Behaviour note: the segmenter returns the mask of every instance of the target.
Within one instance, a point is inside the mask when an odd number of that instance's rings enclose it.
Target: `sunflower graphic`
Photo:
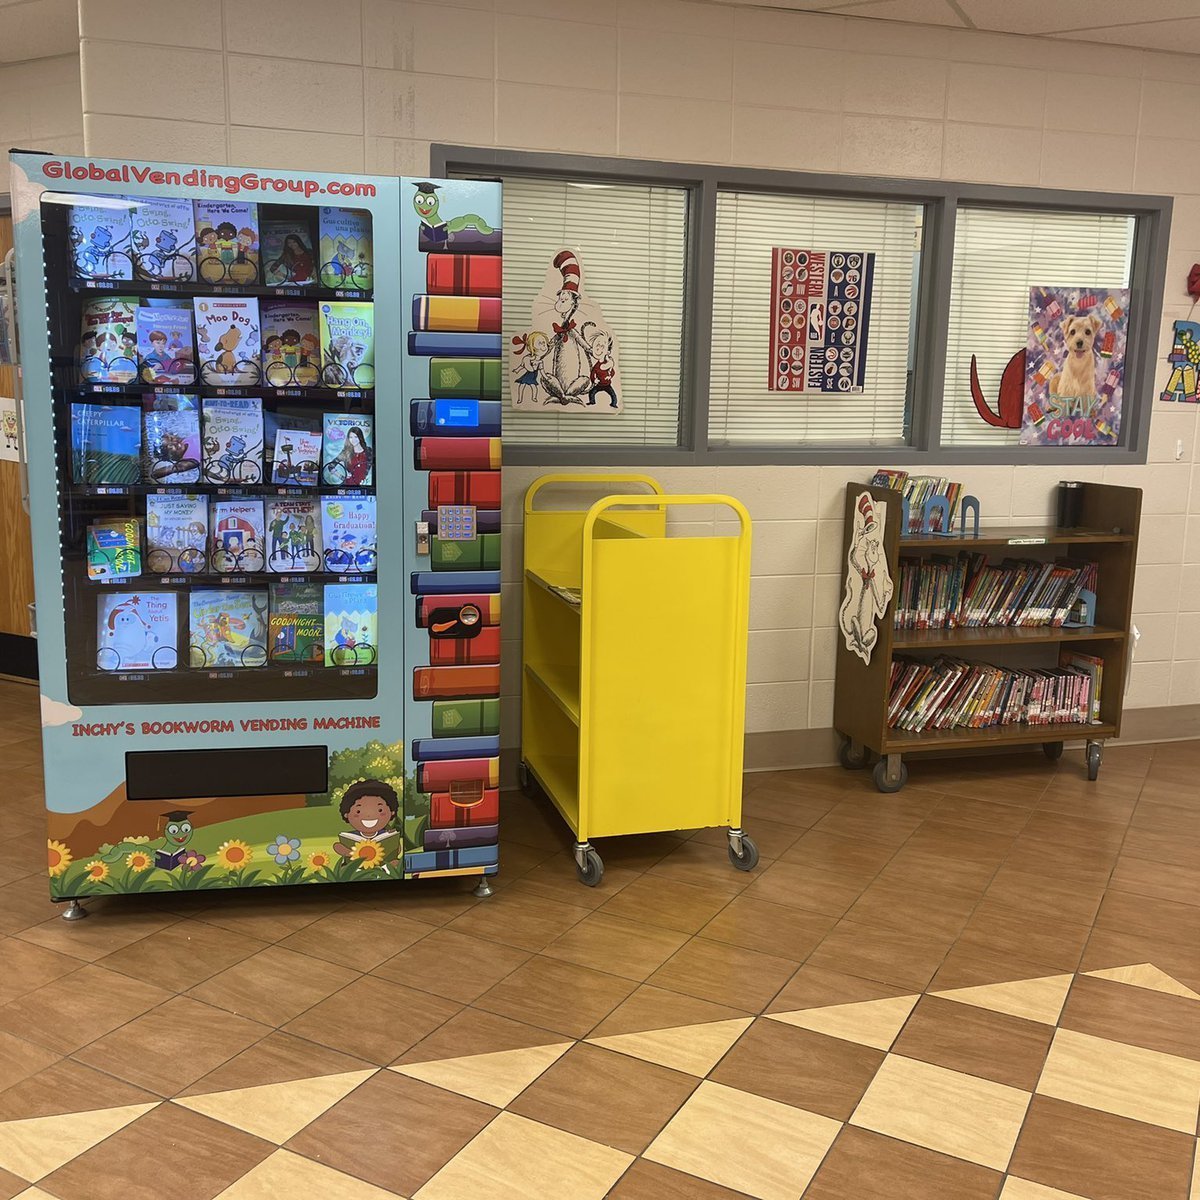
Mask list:
[[[232,871],[242,869],[251,861],[253,854],[250,845],[238,839],[232,839],[223,843],[217,850],[217,861],[225,868]]]
[[[48,872],[51,878],[62,875],[72,863],[73,857],[69,848],[61,842],[53,839],[48,839]]]
[[[152,852],[140,848],[132,851],[125,860],[127,866],[134,874],[139,874],[154,866],[154,858]]]
[[[325,851],[315,851],[308,856],[307,862],[310,869],[315,872],[327,868],[331,862],[331,857],[329,852]]]
[[[98,883],[105,881],[108,877],[110,873],[108,864],[98,859],[87,863],[84,872],[84,879],[89,882]]]
[[[364,840],[356,844],[350,857],[359,862],[359,870],[369,870],[377,868],[382,865],[384,854],[383,848],[378,841],[371,840]]]

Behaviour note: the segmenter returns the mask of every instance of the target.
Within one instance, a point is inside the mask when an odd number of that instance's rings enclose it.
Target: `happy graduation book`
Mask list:
[[[293,582],[280,582],[270,584],[269,649],[271,661],[298,663],[322,663],[324,659],[323,632],[323,590],[320,584]]]
[[[373,482],[373,417],[369,414],[326,413],[323,418],[324,428],[322,451],[322,481],[329,486],[348,487],[370,486]]]
[[[259,277],[259,227],[257,204],[217,200],[195,200],[193,204],[196,242],[197,274],[202,282],[249,284],[257,282]]]
[[[267,383],[278,388],[313,386],[319,385],[321,360],[317,305],[315,301],[263,300],[261,307],[261,325],[262,359],[264,378]]]
[[[195,278],[195,231],[192,202],[187,199],[156,197],[136,199],[132,211],[132,240],[134,269],[137,279],[153,281],[189,282]]]
[[[138,358],[141,382],[154,385],[192,385],[195,381],[195,350],[192,328],[193,316],[191,308],[159,305],[147,305],[137,309],[136,321]]]
[[[201,478],[200,416],[197,396],[181,393],[150,395],[143,399],[142,428],[142,474],[145,482],[155,484],[197,483]]]
[[[95,486],[124,486],[137,484],[141,474],[141,409],[133,406],[112,406],[89,403],[71,403],[72,478],[75,484]]]
[[[130,202],[113,197],[107,204],[75,204],[70,207],[68,219],[68,237],[70,242],[72,274],[80,280],[129,280],[133,278],[133,261],[131,253],[131,229]]]
[[[369,389],[374,387],[374,305],[369,302],[331,301],[319,304],[322,363],[322,381],[326,386]]]
[[[374,661],[377,655],[377,588],[375,584],[325,584],[324,592],[325,666],[365,665]]]
[[[367,290],[373,286],[373,252],[371,214],[364,210],[347,209],[322,205],[319,216],[320,282],[324,287]]]
[[[358,496],[324,496],[320,504],[324,564],[327,571],[340,574],[374,571],[376,566],[376,498],[372,495]]]
[[[176,592],[108,592],[97,597],[97,667],[109,671],[170,670],[178,666],[178,605]]]
[[[260,317],[257,297],[196,297],[193,302],[195,322],[197,354],[202,381],[208,386],[253,386],[261,380],[260,347]]]
[[[264,590],[213,589],[192,591],[189,598],[189,663],[194,668],[249,668],[266,664],[268,593]]]
[[[278,287],[307,286],[315,284],[317,275],[311,233],[307,222],[302,220],[265,218],[263,222],[261,252],[265,285]]]
[[[208,558],[208,498],[200,494],[163,494],[149,493],[146,497],[146,568],[149,573],[164,575],[175,573],[194,574],[207,570]]]
[[[137,329],[138,299],[134,297],[106,297],[85,300],[82,310],[80,342],[78,356],[80,373],[85,382],[125,384],[135,381],[138,372],[137,353]]]

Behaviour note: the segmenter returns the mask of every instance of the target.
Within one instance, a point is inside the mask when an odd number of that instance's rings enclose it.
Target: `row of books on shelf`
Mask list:
[[[265,589],[199,589],[186,593],[172,592],[105,593],[96,598],[97,668],[109,672],[176,671],[184,661],[188,668],[233,669],[262,667],[269,662],[347,667],[374,665],[377,657],[377,590],[375,584],[280,583]],[[185,655],[180,654],[181,606],[187,634]]]
[[[72,274],[80,281],[136,280],[179,284],[198,279],[206,283],[367,290],[373,283],[372,219],[369,211],[332,206],[317,207],[315,231],[312,208],[278,208],[231,200],[195,200],[167,197],[113,197],[71,205],[68,218]]]
[[[984,554],[961,551],[954,557],[934,554],[926,558],[900,557],[894,621],[898,629],[929,629],[1002,626],[1037,627],[1090,623],[1093,608],[1087,597],[1094,597],[1098,579],[1098,563],[1060,559],[1053,562],[1007,558],[999,564],[989,564]]]
[[[244,396],[199,398],[188,393],[159,393],[130,404],[71,403],[72,481],[86,486],[179,485],[203,482],[225,485],[254,485],[268,476],[273,484],[303,487],[371,487],[374,482],[374,420],[368,413],[326,413],[319,419],[264,412],[261,398]]]
[[[82,308],[78,361],[80,376],[86,383],[108,385],[190,386],[199,382],[210,387],[245,387],[265,383],[277,388],[319,387],[369,390],[375,386],[374,347],[374,305],[368,301],[259,300],[256,296],[198,296],[189,301],[166,297],[106,296],[87,299]]]
[[[958,505],[964,491],[962,484],[940,476],[911,475],[900,469],[879,469],[872,478],[871,484],[900,492],[908,504],[908,522],[901,534],[915,534],[921,531],[923,507],[928,500],[936,498],[945,498],[949,503],[950,519],[947,528],[943,529],[940,513],[934,515],[931,528],[934,532],[947,533],[954,531],[958,515]]]
[[[932,730],[981,729],[1021,724],[1028,725],[1084,724],[1099,721],[1103,660],[1095,656],[1063,651],[1057,669],[1013,668],[943,656],[928,662],[898,656],[891,665],[887,719],[888,727],[913,732]]]

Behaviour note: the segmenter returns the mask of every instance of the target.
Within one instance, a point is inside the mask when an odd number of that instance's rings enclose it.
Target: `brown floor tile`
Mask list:
[[[696,933],[730,902],[730,895],[715,893],[710,889],[647,875],[626,886],[602,907],[606,914],[690,934]]]
[[[449,927],[458,932],[534,952],[541,951],[552,941],[589,914],[589,909],[551,900],[517,882],[451,922]]]
[[[457,1013],[461,1007],[459,1003],[372,976],[357,979],[289,1022],[284,1028],[285,1032],[381,1066],[388,1064]]]
[[[451,929],[439,928],[374,969],[373,975],[462,1003],[470,1003],[530,958],[528,951],[459,933]]]
[[[1190,868],[1121,855],[1118,859],[1109,884],[1111,890],[1136,894],[1181,903],[1193,903],[1200,895],[1200,866]]]
[[[922,990],[942,963],[948,948],[947,939],[869,926],[843,919],[808,959],[810,965],[895,985],[910,991]]]
[[[397,914],[432,926],[443,926],[481,903],[459,878],[445,880],[434,879],[422,880],[420,887],[362,886],[351,889],[351,898],[354,903],[385,912]]]
[[[688,939],[686,934],[658,928],[597,912],[581,921],[543,950],[545,956],[585,966],[597,967],[607,972],[640,982],[644,981],[681,947]]]
[[[953,946],[927,988],[931,992],[952,989],[990,985],[995,983],[1044,977],[1063,973],[1052,964],[1022,958],[1020,954],[1007,951],[991,951],[960,942]]]
[[[1193,990],[1200,993],[1200,958],[1195,947],[1178,942],[1102,928],[1094,928],[1078,969],[1082,972],[1149,962]]]
[[[9,1200],[28,1192],[28,1186],[26,1181],[0,1168],[0,1199]]]
[[[1010,1174],[1094,1200],[1159,1200],[1186,1195],[1196,1138],[1039,1095],[1034,1097],[1008,1169]]]
[[[536,1025],[570,1037],[583,1038],[637,986],[625,979],[573,964],[536,956],[476,1000],[475,1007]]]
[[[983,830],[988,832],[1014,835],[1022,829],[1031,817],[1029,808],[988,800],[973,799],[966,796],[950,795],[941,799],[931,818],[940,823],[957,825]]]
[[[799,864],[778,861],[756,871],[754,880],[744,894],[753,899],[806,910],[839,918],[853,905],[869,882],[861,876],[834,871],[827,871]]]
[[[508,1105],[509,1111],[635,1155],[641,1153],[657,1135],[700,1082],[692,1076],[593,1046],[578,1043]]]
[[[69,1059],[63,1059],[0,1093],[0,1121],[56,1116],[79,1111],[128,1106],[159,1101],[158,1096],[143,1089]]]
[[[643,985],[636,990],[591,1031],[591,1037],[611,1036],[743,1018],[747,1015],[745,1011],[650,985]]]
[[[967,895],[982,896],[998,869],[994,863],[965,861],[952,854],[905,846],[898,851],[878,875],[877,881],[907,886],[919,890],[953,891]]]
[[[147,1113],[41,1181],[40,1187],[62,1200],[207,1200],[219,1193],[275,1151],[273,1144],[174,1105],[162,1105]],[[181,1147],[183,1157],[172,1166],[165,1156],[167,1147]]]
[[[765,786],[755,790],[743,801],[742,812],[743,824],[749,831],[758,820],[766,820],[803,829],[809,828],[822,819],[838,803],[837,798],[819,795],[805,795],[803,791],[795,787],[783,788]]]
[[[1058,971],[1073,971],[1077,966],[1090,931],[1088,926],[1063,920],[1054,915],[1039,913],[1032,914],[1009,909],[992,901],[984,901],[977,908],[961,934],[960,943],[978,947],[988,952],[1016,954],[1051,965]]]
[[[753,839],[763,859],[777,859],[802,836],[800,828],[794,825],[762,819],[754,820],[753,828],[746,826],[746,831]],[[690,840],[695,843],[720,848],[724,854],[728,845],[728,831],[723,827],[713,827],[698,831]]]
[[[61,910],[50,901],[48,883],[44,870],[44,849],[41,868],[37,874],[19,879],[0,888],[0,934],[13,934],[56,917]]]
[[[848,1120],[884,1059],[883,1051],[764,1019],[756,1020],[708,1076],[713,1081],[842,1121]]]
[[[306,926],[280,942],[279,946],[366,973],[433,931],[434,927],[405,917],[359,906],[347,906]]]
[[[287,1143],[288,1149],[384,1189],[411,1196],[482,1129],[498,1113],[495,1108],[385,1070],[371,1078]]]
[[[771,859],[760,850],[760,865],[755,872],[742,872],[733,867],[728,857],[727,849],[704,842],[689,839],[648,869],[648,875],[703,887],[733,896],[737,895],[750,885],[758,871],[762,870]]]
[[[79,969],[82,963],[76,958],[45,949],[16,937],[0,939],[0,964],[4,965],[0,973],[0,1005],[4,1004]]]
[[[1079,976],[1074,981],[1059,1022],[1062,1028],[1169,1054],[1200,1060],[1200,1004],[1192,1000],[1098,978]]]
[[[53,919],[22,931],[17,937],[32,944],[89,962],[94,962],[177,922],[179,918],[175,913],[127,910],[121,912],[119,921],[102,919],[76,923]]]
[[[180,995],[76,1052],[76,1060],[168,1098],[270,1033],[269,1027]]]
[[[281,889],[285,895],[272,894],[269,889],[257,889],[253,895],[254,903],[248,904],[245,897],[235,892],[219,897],[220,902],[209,908],[201,909],[193,914],[196,919],[230,931],[267,942],[277,942],[348,903],[343,889],[334,892],[323,887],[314,889]],[[375,885],[358,885],[364,890],[375,891]]]
[[[866,1130],[847,1126],[841,1131],[805,1194],[805,1200],[994,1200],[1002,1175],[990,1169]]]
[[[1197,827],[1197,812],[1192,809],[1172,804],[1156,803],[1143,792],[1130,821],[1131,827],[1160,833],[1190,836],[1195,834]]]
[[[274,1027],[284,1024],[359,977],[355,972],[274,945],[216,975],[191,990],[190,996]]]
[[[1005,864],[999,869],[984,896],[985,900],[1015,911],[1034,913],[1052,914],[1061,920],[1082,925],[1090,925],[1094,919],[1104,892],[1103,884],[1062,879],[1012,868]]]
[[[1038,803],[1038,810],[1072,816],[1080,816],[1088,819],[1127,825],[1137,805],[1140,780],[1101,792],[1094,791],[1095,784],[1074,779],[1070,785],[1055,784],[1045,792]]]
[[[1057,847],[1066,846],[1097,850],[1119,851],[1126,829],[1126,823],[1093,820],[1073,814],[1069,815],[1038,809],[1031,816],[1024,830],[1024,836],[1032,840],[1048,841]]]
[[[569,850],[565,850],[535,866],[520,877],[523,890],[575,907],[595,909],[605,904],[626,886],[643,877],[640,870],[613,864],[605,860],[605,871],[601,881],[594,889],[581,885],[576,870],[573,856]]]
[[[1121,892],[1109,892],[1103,901],[1096,919],[1096,926],[1136,935],[1176,942],[1194,947],[1200,944],[1200,906]]]
[[[801,962],[812,952],[837,921],[835,917],[762,901],[744,895],[736,898],[702,929],[701,937]]]
[[[787,959],[697,937],[693,939],[651,976],[649,982],[654,985],[751,1012],[761,1012],[794,973],[797,965]]]
[[[1200,836],[1179,836],[1130,827],[1121,849],[1122,854],[1167,864],[1195,868],[1200,867]]]
[[[912,933],[954,937],[963,929],[979,901],[976,896],[959,892],[920,891],[905,885],[880,879],[870,885],[846,914],[847,919],[869,925],[896,929]]]
[[[374,1065],[361,1058],[347,1055],[277,1030],[179,1091],[179,1096],[189,1096],[364,1070]]]
[[[1016,836],[1013,832],[994,832],[981,828],[937,820],[936,815],[922,823],[920,828],[905,845],[904,849],[910,853],[929,853],[958,861],[996,868],[1010,851]]]
[[[842,837],[809,829],[780,856],[783,861],[862,878],[867,883],[879,873],[896,852],[892,847],[879,843],[865,842],[860,839]]]
[[[846,974],[807,963],[801,967],[768,1007],[768,1013],[786,1012],[807,1008],[823,1007],[898,997],[910,991],[904,987]]]
[[[12,1087],[58,1062],[61,1056],[56,1052],[8,1033],[0,1033],[0,1092]]]
[[[1050,1046],[1053,1030],[1050,1026],[965,1004],[926,995],[920,999],[892,1048],[893,1053],[1029,1091],[1034,1089]]]
[[[610,1200],[744,1200],[744,1193],[732,1191],[721,1186],[646,1160],[640,1159],[635,1161],[609,1193]]]
[[[1019,835],[1005,861],[1005,865],[1021,870],[1062,879],[1076,879],[1091,883],[1106,883],[1118,855],[1115,849],[1096,849],[1059,845],[1049,841],[1028,838],[1024,833]],[[1124,848],[1128,852],[1128,841]]]
[[[246,958],[267,948],[267,943],[195,920],[187,919],[151,934],[105,957],[100,963],[104,967],[135,978],[146,979],[177,991],[185,991]]]
[[[398,1058],[395,1065],[502,1052],[558,1044],[564,1040],[561,1034],[475,1008],[468,1008],[461,1011]]]
[[[918,830],[924,819],[924,812],[907,811],[901,806],[890,808],[878,803],[840,803],[813,826],[814,831],[837,836],[870,841],[898,847]]]

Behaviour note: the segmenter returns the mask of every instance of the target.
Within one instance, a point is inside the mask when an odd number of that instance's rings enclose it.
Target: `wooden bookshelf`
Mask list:
[[[849,650],[838,631],[834,724],[843,741],[841,759],[848,769],[861,769],[876,755],[875,782],[881,791],[897,792],[908,778],[903,756],[911,753],[1042,745],[1048,757],[1058,758],[1067,740],[1086,741],[1088,778],[1097,779],[1105,741],[1119,736],[1128,663],[1133,588],[1141,507],[1141,489],[1089,483],[1082,484],[1081,527],[1067,530],[1046,526],[984,527],[978,536],[900,535],[901,494],[889,489],[852,483],[846,486],[843,565],[849,552],[855,502],[864,490],[888,507],[883,544],[893,585],[899,585],[899,557],[924,557],[931,553],[954,554],[961,550],[987,552],[991,562],[1007,556],[1092,561],[1099,563],[1095,625],[1088,627],[977,627],[953,629],[906,630],[894,628],[896,591],[877,627],[879,636],[868,665]],[[912,732],[887,728],[889,678],[894,656],[933,657],[950,651],[958,657],[1015,666],[1056,667],[1061,646],[1104,660],[1099,722]]]

